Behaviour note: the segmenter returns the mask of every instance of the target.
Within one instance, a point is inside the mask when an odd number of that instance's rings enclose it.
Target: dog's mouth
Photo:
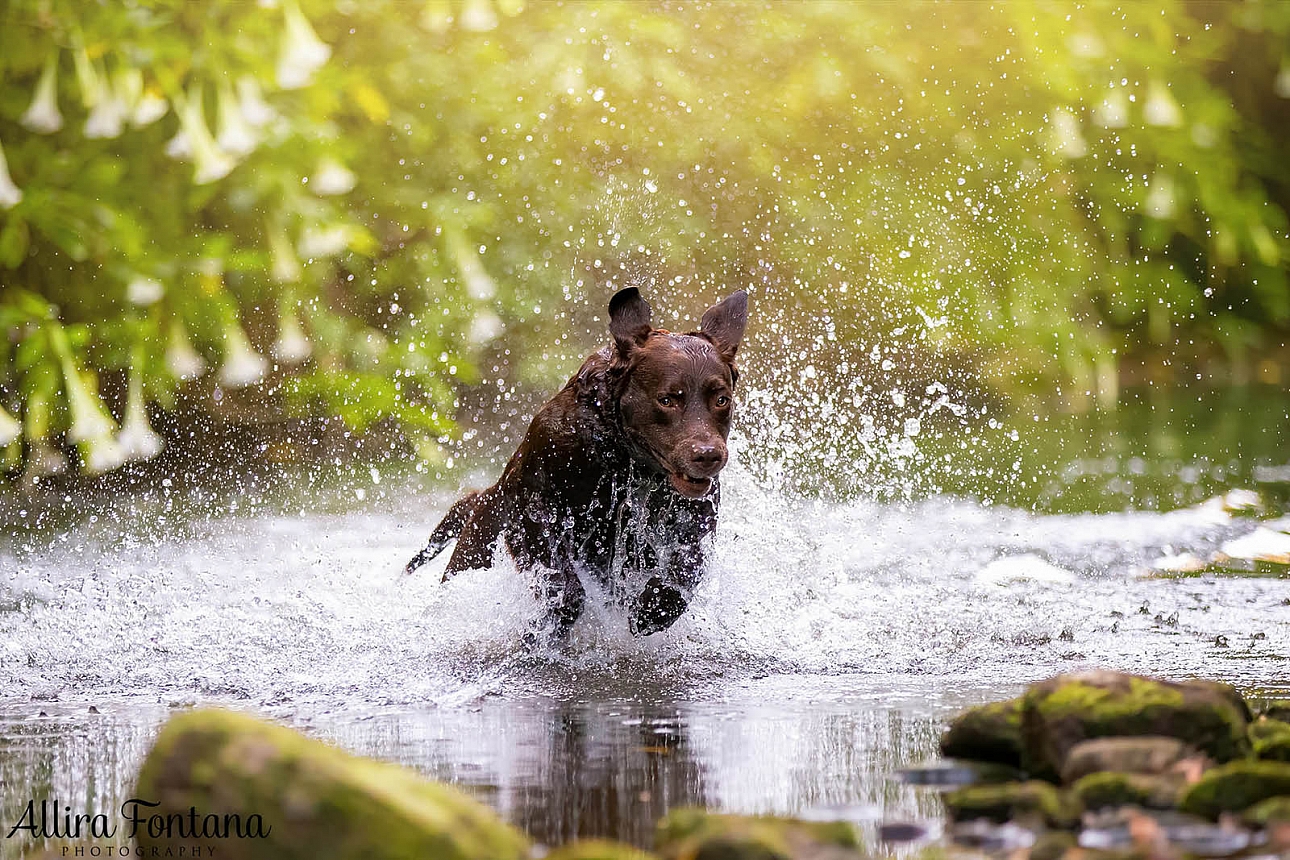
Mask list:
[[[669,477],[670,483],[679,494],[688,498],[697,499],[707,494],[712,488],[712,478],[694,477],[678,472],[670,472]]]

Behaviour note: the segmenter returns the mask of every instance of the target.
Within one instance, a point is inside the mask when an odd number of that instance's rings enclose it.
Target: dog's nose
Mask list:
[[[726,453],[722,447],[714,444],[696,444],[691,448],[690,461],[692,466],[700,473],[705,476],[713,475],[723,467]]]

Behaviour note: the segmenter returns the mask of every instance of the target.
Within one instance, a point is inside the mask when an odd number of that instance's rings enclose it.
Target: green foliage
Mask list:
[[[414,434],[437,435],[449,427],[456,387],[501,375],[550,384],[585,346],[565,339],[593,326],[611,287],[646,281],[674,308],[679,294],[751,286],[759,302],[760,348],[799,357],[785,336],[827,328],[842,341],[917,328],[918,349],[1003,387],[1055,382],[1114,394],[1117,363],[1126,355],[1183,341],[1239,358],[1283,339],[1290,325],[1289,167],[1279,151],[1290,90],[1290,6],[1277,2],[1126,4],[719,4],[676,7],[639,3],[524,4],[511,0],[184,2],[86,5],[56,0],[1,0],[0,39],[0,407],[22,420],[27,463],[50,466],[49,445],[73,429],[73,402],[104,412],[93,378],[124,422],[127,381],[160,407],[202,408],[215,387],[261,386],[266,404],[339,417],[356,428],[393,420]],[[104,428],[82,445],[82,466],[118,431]],[[66,331],[69,354],[55,355],[56,331]]]

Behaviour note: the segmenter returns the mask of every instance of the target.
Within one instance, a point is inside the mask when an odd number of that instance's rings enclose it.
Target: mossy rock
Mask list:
[[[1290,735],[1290,724],[1279,720],[1261,717],[1249,725],[1248,735],[1252,743],[1256,745],[1261,741],[1284,735]]]
[[[1020,768],[1022,757],[1021,722],[1021,698],[971,708],[957,715],[942,736],[940,743],[941,754],[947,757],[998,763]]]
[[[1059,778],[1068,754],[1077,743],[1093,738],[1119,736],[1165,736],[1181,740],[1217,761],[1225,762],[1248,755],[1246,709],[1230,686],[1203,682],[1175,683],[1108,671],[1097,671],[1057,677],[1031,687],[1023,697],[1022,714],[1023,767],[1031,776],[1054,781]]]
[[[1059,860],[1069,851],[1078,847],[1077,837],[1073,833],[1062,830],[1048,830],[1039,835],[1029,851],[1028,860]]]
[[[1266,799],[1252,806],[1243,813],[1242,820],[1247,826],[1262,828],[1273,823],[1290,823],[1290,796],[1280,796]]]
[[[1072,785],[1071,790],[1086,810],[1095,810],[1109,807],[1136,806],[1155,809],[1170,809],[1175,807],[1182,787],[1181,779],[1157,775],[1136,773],[1097,772],[1082,777]]]
[[[1051,827],[1070,828],[1078,824],[1082,810],[1078,799],[1046,782],[1034,780],[1004,784],[971,786],[945,793],[944,801],[954,821],[963,821],[982,818],[999,823],[1018,820],[1040,820]]]
[[[1071,784],[1090,774],[1101,772],[1111,772],[1145,774],[1163,774],[1192,752],[1185,743],[1177,739],[1159,736],[1097,738],[1080,742],[1072,747],[1067,754],[1061,774],[1062,783]]]
[[[630,845],[604,840],[579,840],[556,848],[545,855],[544,860],[658,860],[657,856]]]
[[[846,822],[810,822],[787,818],[764,816],[745,816],[711,813],[704,810],[687,808],[673,811],[658,823],[656,834],[656,850],[667,860],[796,860],[824,855],[839,860],[862,857],[854,827]]]
[[[200,824],[203,816],[237,816],[249,831],[251,816],[259,816],[265,838],[195,838],[175,829],[157,837],[145,826],[135,835],[144,853],[174,851],[199,843],[216,843],[220,857],[269,860],[432,857],[443,860],[520,860],[529,856],[527,840],[484,805],[447,786],[425,780],[408,769],[354,756],[287,728],[238,713],[221,710],[197,710],[172,717],[162,729],[139,774],[134,796],[160,805],[147,811],[154,815],[187,817],[194,808]]]
[[[1290,763],[1290,732],[1271,735],[1254,743],[1254,754],[1257,759],[1271,761]]]
[[[1272,761],[1247,761],[1231,762],[1208,772],[1184,792],[1180,800],[1180,807],[1183,811],[1214,820],[1223,812],[1241,812],[1266,799],[1290,794],[1290,764]]]

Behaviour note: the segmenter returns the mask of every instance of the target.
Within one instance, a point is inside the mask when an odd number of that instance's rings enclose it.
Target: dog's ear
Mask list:
[[[652,330],[650,307],[641,297],[637,288],[631,287],[620,290],[614,295],[609,303],[610,331],[615,341],[619,355],[625,360],[633,350],[643,344]]]
[[[732,361],[743,338],[747,323],[748,297],[746,290],[738,290],[706,311],[701,318],[700,331],[711,339],[727,362]]]

